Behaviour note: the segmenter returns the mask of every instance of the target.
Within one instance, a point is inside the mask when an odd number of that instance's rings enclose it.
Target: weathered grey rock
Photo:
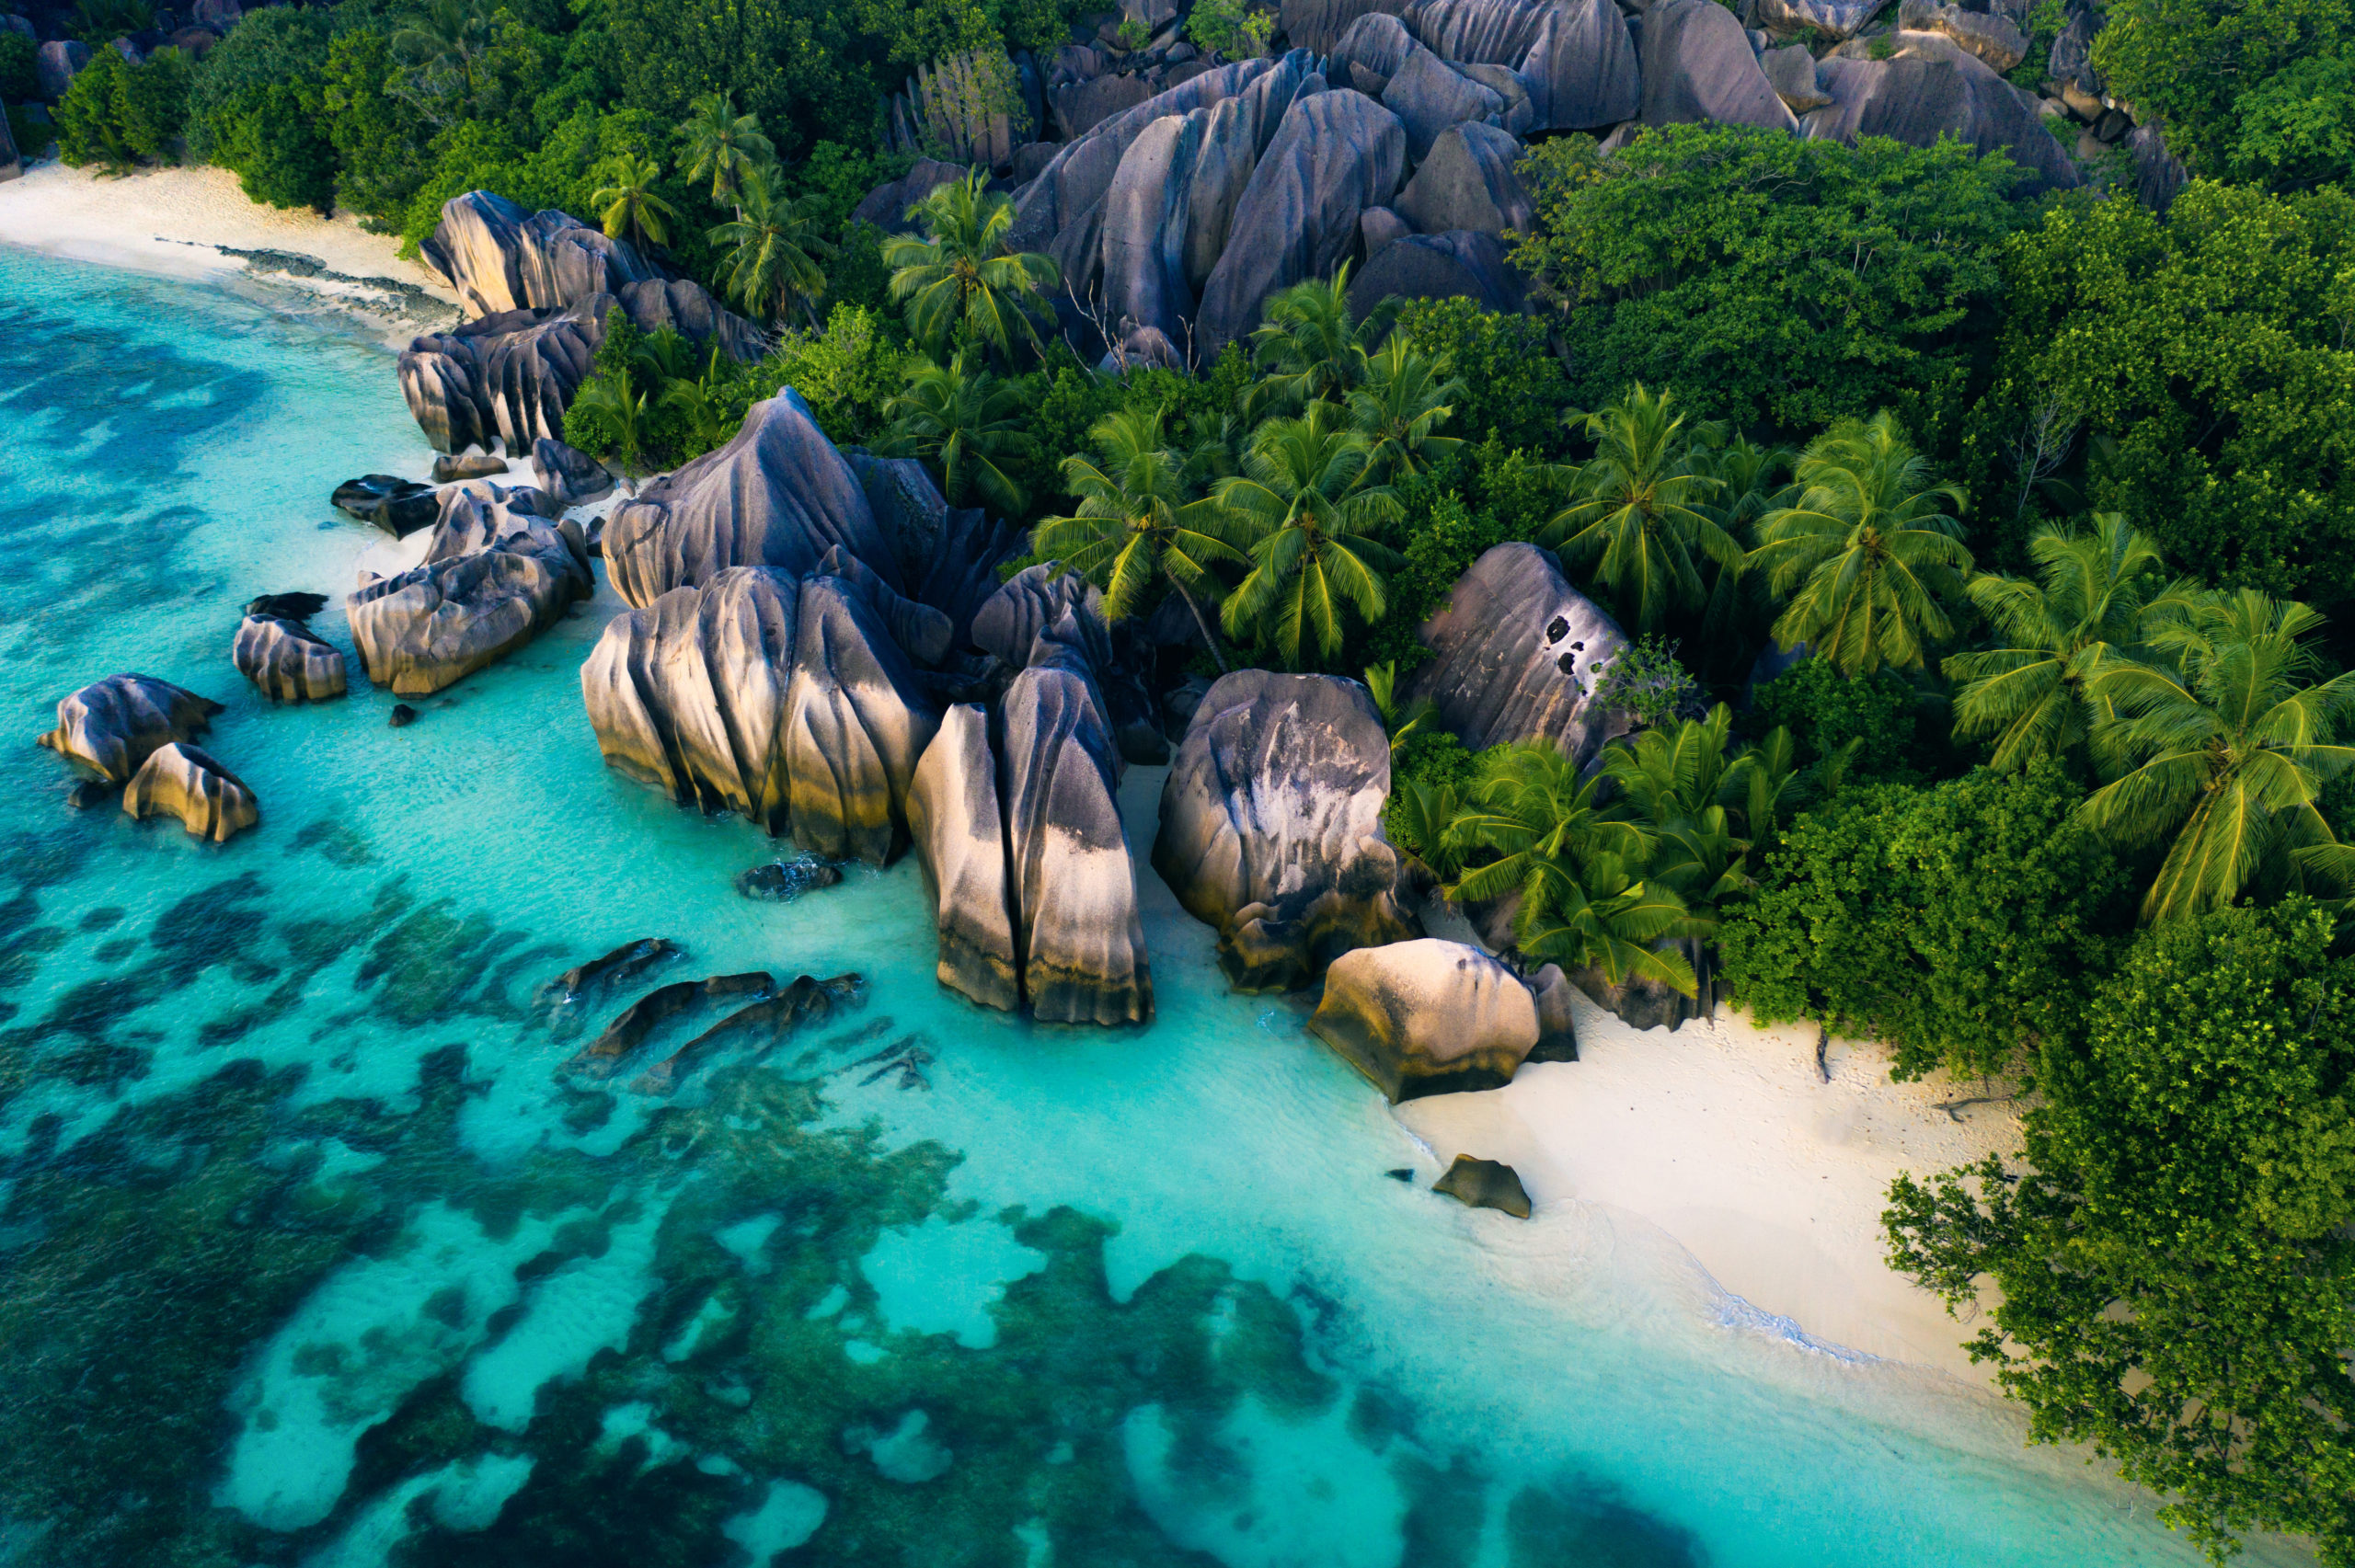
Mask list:
[[[2002,15],[1971,11],[1936,0],[1902,0],[1900,11],[1901,29],[1941,33],[1999,74],[2016,67],[2026,56],[2028,40],[2019,28]]]
[[[1106,121],[1153,97],[1153,86],[1141,74],[1106,74],[1083,82],[1052,89],[1048,95],[1050,109],[1061,134],[1066,143],[1078,139]]]
[[[213,715],[224,711],[221,704],[156,678],[122,672],[80,689],[57,703],[57,728],[40,736],[37,742],[116,784],[127,784],[155,750],[171,743],[190,741],[205,731]]]
[[[610,494],[615,484],[613,476],[596,459],[556,439],[545,436],[532,442],[531,465],[538,487],[555,498],[560,506],[567,507],[592,502]]]
[[[1534,130],[1598,130],[1635,117],[1642,107],[1642,65],[1626,17],[1611,0],[1558,0],[1546,7],[1535,36],[1517,68],[1528,93],[1527,127]],[[1518,133],[1521,128],[1509,114],[1504,128]]]
[[[663,790],[680,804],[736,811],[774,835],[787,828],[790,795],[784,740],[801,594],[799,582],[771,568],[752,567],[724,569],[701,587],[674,589],[652,604],[614,617],[580,670],[584,704],[606,764],[628,777]]]
[[[912,458],[886,459],[856,446],[842,452],[866,496],[877,530],[897,567],[897,578],[905,584],[923,581],[927,566],[942,553],[949,525],[946,500],[920,461]]]
[[[1351,25],[1364,15],[1378,13],[1397,15],[1407,10],[1406,0],[1282,0],[1280,12],[1281,29],[1292,46],[1322,55],[1331,53]]]
[[[448,332],[419,336],[397,358],[397,374],[412,416],[435,449],[447,452],[504,441],[509,452],[529,450],[538,439],[560,437],[565,411],[580,385],[592,372],[595,350],[603,341],[606,314],[618,303],[611,295],[594,295],[567,309],[505,312],[465,323]]]
[[[1308,1026],[1396,1103],[1426,1094],[1493,1088],[1510,1081],[1538,1039],[1536,1010],[1529,990],[1501,962],[1469,944],[1426,938],[1347,952],[1334,959],[1326,974],[1325,991]]]
[[[1360,17],[1348,27],[1329,52],[1325,70],[1329,79],[1340,80],[1345,70],[1352,80],[1359,80],[1351,67],[1364,70],[1385,86],[1419,46],[1397,16],[1377,10]],[[1378,87],[1370,96],[1380,96]]]
[[[661,274],[630,246],[556,210],[529,214],[519,204],[490,192],[477,189],[446,201],[434,233],[419,246],[421,260],[449,283],[471,318],[525,309],[563,309],[596,294],[615,294],[623,284],[661,279]]]
[[[1834,101],[1818,84],[1816,60],[1806,47],[1795,44],[1783,48],[1771,50],[1760,56],[1761,67],[1777,96],[1795,115],[1802,115]]]
[[[1797,132],[1798,122],[1767,81],[1739,18],[1714,0],[1669,0],[1645,12],[1642,55],[1642,120],[1649,125],[1693,121],[1742,124]]]
[[[560,520],[562,509],[548,493],[533,486],[500,486],[485,479],[445,487],[440,493],[437,521],[420,560],[425,563],[452,559],[488,549],[506,536],[526,529],[530,523]],[[561,523],[555,531],[574,551],[585,574],[587,570],[587,543],[577,523]]]
[[[1528,979],[1538,1022],[1538,1040],[1526,1059],[1530,1061],[1576,1061],[1578,1054],[1571,994],[1575,988],[1557,965],[1548,963]]]
[[[487,477],[509,472],[509,464],[503,456],[471,451],[456,454],[444,453],[437,457],[432,466],[431,476],[434,484],[441,485]]]
[[[177,817],[190,834],[221,843],[258,822],[258,802],[250,787],[211,755],[192,743],[175,742],[161,746],[149,755],[123,792],[123,810],[138,819],[163,814]]]
[[[837,578],[812,577],[802,583],[793,670],[786,698],[785,761],[789,785],[789,832],[798,846],[838,860],[856,859],[888,865],[907,841],[906,800],[916,765],[939,725],[939,713],[924,692],[913,669],[861,592]]]
[[[1809,29],[1832,40],[1845,40],[1855,35],[1885,7],[1890,0],[1757,0],[1752,14],[1757,25],[1777,35],[1795,35]]]
[[[1460,1153],[1431,1190],[1451,1196],[1468,1207],[1492,1208],[1523,1219],[1531,1218],[1534,1208],[1521,1180],[1512,1166]]]
[[[1567,585],[1551,553],[1523,543],[1508,543],[1487,551],[1458,581],[1444,606],[1419,633],[1434,657],[1414,673],[1407,695],[1435,703],[1441,723],[1475,750],[1509,741],[1545,738],[1582,763],[1607,739],[1629,727],[1626,715],[1591,704],[1588,695],[1601,667],[1629,645],[1611,616]]]
[[[370,583],[347,597],[347,611],[356,648],[371,681],[402,695],[426,695],[439,691],[524,645],[561,618],[572,601],[588,599],[595,589],[578,529],[569,535],[533,517],[485,549],[428,562],[397,576]]]
[[[75,75],[86,65],[90,52],[88,47],[79,40],[52,40],[40,45],[36,54],[35,67],[39,88],[43,98],[53,106],[63,98]]]
[[[1392,209],[1385,207],[1371,207],[1361,212],[1360,222],[1361,245],[1363,257],[1369,264],[1388,245],[1413,233],[1411,226]]]
[[[1505,249],[1496,235],[1485,232],[1452,231],[1436,235],[1408,235],[1386,246],[1351,279],[1349,293],[1351,308],[1361,317],[1384,298],[1419,299],[1470,297],[1487,311],[1512,314],[1524,310],[1524,285],[1508,263]]]
[[[918,67],[907,92],[924,124],[926,145],[946,149],[952,159],[990,167],[1007,166],[1016,145],[1030,141],[1038,129],[1029,118],[1014,62],[1003,48],[965,52]]]
[[[358,520],[371,522],[399,538],[432,524],[439,514],[440,500],[432,486],[386,475],[368,475],[342,483],[331,495],[329,503]]]
[[[726,309],[706,288],[691,280],[664,278],[623,283],[614,296],[626,315],[641,332],[651,334],[669,328],[701,348],[716,342],[723,351],[741,362],[756,361],[766,352],[767,343],[755,325]]]
[[[2017,90],[1984,63],[1938,33],[1900,32],[1896,56],[1888,60],[1857,59],[1844,52],[1857,46],[1853,42],[1819,63],[1819,79],[1835,102],[1808,116],[1806,135],[1850,140],[1880,135],[1914,146],[1932,146],[1941,135],[1954,137],[1982,153],[2002,147],[2026,174],[2014,194],[2034,195],[2047,189],[2074,189],[2083,178],[2065,151],[2044,128],[2033,97]]]
[[[1102,593],[1084,578],[1052,561],[1026,568],[1001,587],[972,618],[971,642],[1015,670],[1051,664],[1073,670],[1089,686],[1121,759],[1149,766],[1166,760],[1166,751],[1151,700],[1102,619]]]
[[[1580,968],[1568,977],[1580,990],[1633,1026],[1643,1029],[1664,1027],[1673,1032],[1689,1019],[1712,1017],[1717,996],[1713,947],[1698,938],[1676,938],[1654,943],[1655,951],[1676,951],[1684,956],[1697,979],[1696,996],[1688,998],[1666,984],[1648,979],[1629,979],[1614,985],[1593,968]]]
[[[1409,156],[1418,162],[1426,156],[1440,132],[1462,123],[1501,117],[1504,106],[1500,95],[1458,73],[1429,49],[1417,48],[1385,85],[1380,101],[1397,117],[1406,132]]]
[[[1069,610],[1077,610],[1083,621],[1101,629],[1102,593],[1083,576],[1054,562],[1043,562],[1026,568],[1000,587],[974,617],[971,633],[974,645],[1017,669],[1027,667],[1038,637]]]
[[[346,670],[341,653],[296,619],[248,614],[243,621],[233,643],[233,662],[237,670],[267,695],[278,702],[322,701],[340,696],[347,692]]]
[[[1390,786],[1389,744],[1378,713],[1362,685],[1329,676],[1278,674],[1250,669],[1219,679],[1195,709],[1163,787],[1153,864],[1189,912],[1220,932],[1220,962],[1236,990],[1292,990],[1310,983],[1342,952],[1416,938],[1420,928],[1395,898],[1399,864],[1380,826]]]
[[[798,394],[788,387],[775,397],[752,406],[738,434],[725,446],[648,484],[637,498],[619,503],[609,515],[603,541],[610,582],[625,601],[641,608],[674,588],[698,585],[729,566],[767,565],[797,576],[815,571],[829,546],[840,545],[897,588],[899,567],[881,535],[856,475],[819,429]]]
[[[859,590],[902,651],[920,666],[937,667],[950,652],[952,628],[948,615],[935,608],[908,599],[837,544],[829,548],[820,564],[819,575],[839,578]]]
[[[1531,133],[1537,125],[1537,115],[1528,84],[1517,71],[1506,65],[1484,63],[1450,62],[1453,69],[1496,93],[1505,107],[1498,126],[1518,138]]]
[[[2188,179],[2188,168],[2167,150],[2162,128],[2156,123],[2137,126],[2123,138],[2123,144],[2134,157],[2135,189],[2138,200],[2153,211],[2165,213]]]
[[[1004,702],[1005,753],[1001,778],[1017,933],[1027,996],[1034,1016],[1043,1021],[1108,1024],[1150,1020],[1154,998],[1131,861],[1117,799],[1118,761],[1110,738],[1098,727],[1096,704],[1086,682],[1064,669],[1026,669],[1014,679]]]
[[[1405,12],[1406,26],[1417,40],[1445,60],[1518,65],[1536,39],[1550,8],[1549,0],[1413,0]]]
[[[24,16],[12,12],[0,15],[0,30],[13,31],[17,33],[29,41],[36,41],[38,38],[37,32],[29,19]]]
[[[938,982],[984,1005],[1013,1012],[1020,1006],[1021,990],[1013,908],[1007,885],[1008,855],[997,781],[997,764],[988,741],[988,716],[979,705],[957,704],[947,709],[936,734],[918,762],[906,806],[910,832],[935,912],[938,937]]]
[[[952,651],[969,646],[974,615],[998,590],[997,563],[1023,550],[1028,534],[1009,521],[989,519],[982,509],[949,509],[922,464],[913,459],[883,459],[855,447],[844,453],[866,494],[878,529],[915,602],[939,610],[948,620],[948,647]]]
[[[1255,170],[1235,209],[1223,251],[1205,287],[1195,333],[1198,349],[1206,362],[1257,326],[1267,296],[1305,278],[1328,276],[1355,246],[1360,214],[1368,207],[1388,204],[1403,175],[1407,135],[1396,114],[1355,92],[1324,92],[1294,101]]]
[[[1204,110],[1152,121],[1128,146],[1103,201],[1100,242],[1102,296],[1108,317],[1123,330],[1150,327],[1173,342],[1182,338],[1195,303],[1186,268],[1188,206],[1194,166],[1210,117]]]
[[[851,222],[867,223],[888,234],[913,232],[915,226],[905,214],[938,186],[965,177],[968,171],[965,166],[926,158],[918,160],[905,176],[875,188],[854,210]]]
[[[2072,6],[2069,23],[2049,46],[2047,69],[2051,75],[2079,94],[2098,97],[2103,85],[2098,72],[2094,68],[2090,55],[2091,43],[2103,24],[2103,11],[2091,5]]]
[[[1508,132],[1484,123],[1452,126],[1437,138],[1396,200],[1396,212],[1422,234],[1438,234],[1452,231],[1477,231],[1501,236],[1508,228],[1526,232],[1533,228],[1534,206],[1514,168],[1522,153],[1519,143]]]

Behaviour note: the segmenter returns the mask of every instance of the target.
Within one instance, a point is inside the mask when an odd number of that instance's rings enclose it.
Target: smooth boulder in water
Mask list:
[[[767,862],[739,874],[731,883],[737,892],[745,898],[770,902],[791,902],[806,892],[839,885],[843,879],[842,870],[820,855],[803,854],[789,859]]]
[[[580,531],[569,522],[556,527],[532,518],[524,525],[484,550],[426,563],[393,578],[380,579],[347,596],[347,611],[356,648],[371,681],[402,695],[431,695],[512,652],[560,620],[571,602],[592,596],[594,586]]]
[[[649,483],[636,497],[617,504],[609,515],[603,541],[610,582],[626,603],[642,608],[676,588],[698,586],[729,567],[767,566],[798,577],[817,571],[829,547],[839,545],[896,589],[902,586],[894,555],[882,536],[857,475],[820,429],[799,395],[789,388],[753,406],[729,443]]]
[[[1533,1205],[1516,1171],[1511,1165],[1460,1153],[1448,1170],[1432,1187],[1431,1191],[1448,1196],[1471,1207],[1492,1208],[1522,1219],[1532,1218]]]
[[[190,741],[205,731],[213,716],[222,712],[224,705],[154,677],[123,672],[80,689],[60,701],[56,707],[57,728],[38,737],[38,743],[93,771],[109,784],[126,784],[155,750],[167,744]]]
[[[314,633],[299,619],[249,613],[242,622],[232,646],[235,668],[274,701],[290,703],[325,700],[344,695],[348,686],[342,653]]]
[[[1384,834],[1380,818],[1391,788],[1390,741],[1369,693],[1360,683],[1330,676],[1246,670],[1215,681],[1196,709],[1162,788],[1153,864],[1189,913],[1220,932],[1219,963],[1238,990],[1290,990],[1312,983],[1333,959],[1352,949],[1409,941],[1422,933],[1396,898],[1398,859]]]
[[[1498,959],[1466,944],[1428,938],[1351,951],[1335,959],[1326,973],[1325,991],[1308,1026],[1395,1103],[1427,1094],[1495,1088],[1510,1081],[1540,1038],[1536,1005],[1527,987]]]
[[[370,475],[344,482],[331,494],[331,504],[353,518],[374,524],[399,538],[434,524],[440,505],[433,486],[385,475]]]
[[[1108,1024],[1150,1020],[1153,994],[1132,864],[1117,798],[1119,766],[1111,738],[1100,729],[1097,707],[1084,681],[1064,669],[1029,669],[1016,677],[1004,700],[1004,800],[1018,952],[1030,1009],[1040,1021]]]
[[[1606,740],[1629,727],[1628,715],[1591,701],[1593,685],[1606,665],[1628,647],[1628,639],[1608,614],[1567,584],[1553,553],[1524,543],[1510,543],[1488,549],[1451,589],[1443,609],[1425,623],[1419,635],[1434,656],[1415,672],[1407,695],[1435,704],[1440,723],[1473,750],[1518,740],[1545,738],[1581,763],[1591,758]]]
[[[938,948],[936,977],[939,983],[987,1006],[1014,1012],[1021,1001],[1020,965],[1009,884],[1005,829],[987,715],[980,706],[960,704],[948,708],[936,736],[919,761],[907,801],[911,836],[936,917]]]
[[[158,748],[148,756],[123,793],[123,811],[139,819],[161,814],[177,817],[190,834],[222,842],[258,822],[258,802],[252,791],[222,763],[194,744],[175,742]]]

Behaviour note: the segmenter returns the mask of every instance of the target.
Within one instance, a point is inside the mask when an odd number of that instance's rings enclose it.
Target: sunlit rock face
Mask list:
[[[152,753],[167,744],[191,740],[204,732],[213,717],[223,711],[222,704],[155,677],[129,673],[111,676],[73,692],[56,704],[57,727],[38,737],[38,743],[92,771],[110,784],[127,784]]]
[[[1353,948],[1405,941],[1421,934],[1419,925],[1396,898],[1398,862],[1380,826],[1390,786],[1390,744],[1370,694],[1357,682],[1327,676],[1277,674],[1255,670],[1234,672],[1215,682],[1198,706],[1164,783],[1153,864],[1189,912],[1221,932],[1221,966],[1241,990],[1286,990],[1312,983],[1332,959]]]
[[[153,751],[123,792],[123,811],[137,818],[161,815],[178,818],[190,834],[221,843],[259,822],[258,805],[250,787],[209,753],[190,743],[171,743]]]
[[[1524,543],[1498,544],[1479,557],[1451,589],[1444,608],[1423,625],[1419,635],[1434,655],[1412,677],[1407,695],[1437,704],[1440,722],[1475,750],[1511,741],[1545,739],[1581,762],[1592,756],[1610,737],[1627,728],[1626,716],[1591,701],[1593,684],[1608,663],[1629,645],[1624,632],[1599,606],[1569,588],[1551,553]]]
[[[346,668],[340,651],[318,636],[298,619],[266,615],[248,615],[241,624],[232,647],[232,663],[264,694],[278,702],[316,702],[343,695],[347,690]]]
[[[585,541],[577,524],[526,517],[510,520],[498,540],[477,548],[481,533],[437,533],[426,562],[399,575],[372,581],[347,597],[346,609],[356,647],[371,681],[402,695],[431,695],[520,648],[557,622],[573,603],[595,591]],[[455,553],[434,555],[443,546]]]
[[[909,827],[936,915],[939,954],[936,973],[941,984],[987,1006],[1012,1012],[1020,1006],[1020,967],[1015,938],[1005,825],[985,711],[974,704],[957,704],[947,710],[938,731],[918,764],[908,803]]]
[[[1465,944],[1425,939],[1345,953],[1327,968],[1325,991],[1309,1026],[1395,1102],[1425,1094],[1491,1088],[1510,1081],[1540,1037],[1536,1005],[1527,987],[1498,959]]]

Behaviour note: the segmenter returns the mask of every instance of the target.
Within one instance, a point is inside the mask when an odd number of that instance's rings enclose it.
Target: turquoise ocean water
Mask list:
[[[374,533],[326,505],[340,478],[428,464],[381,349],[227,293],[0,250],[0,1564],[1225,1564],[1235,1568],[1631,1568],[2193,1562],[2140,1499],[2065,1454],[2022,1451],[2017,1417],[1947,1379],[1825,1352],[1724,1296],[1671,1249],[1565,1207],[1526,1225],[1424,1193],[1435,1166],[1284,1002],[1225,995],[1203,930],[1143,875],[1160,1017],[1143,1032],[1030,1028],[941,992],[913,862],[778,906],[739,898],[729,879],[776,848],[743,822],[687,814],[603,770],[581,711],[577,670],[615,602],[608,592],[546,637],[387,728],[388,694],[273,710],[228,664],[240,606],[258,591],[336,595],[316,627],[350,652],[339,601]],[[576,1018],[534,1004],[546,978],[630,939],[658,934],[688,949],[662,979],[753,969],[866,976],[864,1005],[761,1051],[720,1055],[668,1090],[561,1070],[625,995]],[[161,675],[227,704],[205,744],[257,790],[261,826],[225,847],[66,802],[67,769],[30,743],[66,691],[120,670]],[[932,1055],[924,1089],[859,1061],[908,1039]],[[1147,839],[1157,775],[1134,772],[1127,790],[1132,839]]]

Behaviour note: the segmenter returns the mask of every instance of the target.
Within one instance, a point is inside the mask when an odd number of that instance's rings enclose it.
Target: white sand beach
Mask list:
[[[1537,1208],[1568,1201],[1597,1206],[1623,1223],[1658,1227],[1689,1252],[1723,1289],[1763,1312],[1789,1320],[1812,1339],[1868,1355],[1936,1368],[1983,1383],[1988,1371],[1971,1365],[1959,1345],[1975,1329],[1949,1319],[1938,1300],[1888,1267],[1880,1219],[1890,1179],[1905,1170],[1923,1176],[2019,1145],[2016,1108],[2007,1101],[1940,1109],[1940,1104],[2004,1091],[1943,1080],[1894,1083],[1878,1047],[1834,1040],[1826,1054],[1829,1082],[1818,1075],[1813,1025],[1761,1030],[1729,1009],[1675,1031],[1637,1031],[1580,995],[1576,1018],[1580,1061],[1528,1065],[1502,1090],[1407,1101],[1394,1113],[1444,1162],[1462,1152],[1514,1165]]]
[[[282,211],[248,200],[231,171],[209,166],[147,169],[115,178],[52,161],[32,167],[19,179],[0,185],[0,242],[89,262],[185,279],[224,280],[240,274],[272,286],[301,292],[385,325],[387,336],[403,340],[456,298],[422,266],[398,258],[398,236],[369,234],[347,212],[328,220],[308,211]],[[304,274],[222,253],[221,248],[284,252],[314,260],[339,279]],[[439,304],[419,310],[419,303],[366,280],[412,285]]]

